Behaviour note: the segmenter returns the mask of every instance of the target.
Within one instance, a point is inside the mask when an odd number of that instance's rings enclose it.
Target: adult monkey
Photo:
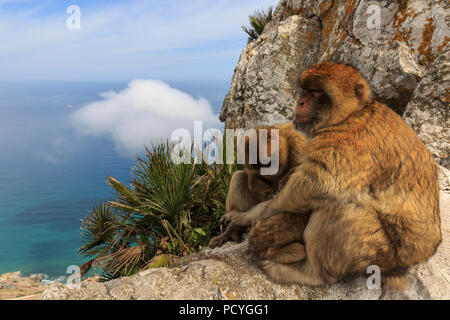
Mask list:
[[[348,274],[365,273],[368,265],[377,265],[391,286],[402,288],[406,283],[405,274],[408,266],[425,261],[434,253],[441,240],[437,165],[428,150],[415,133],[399,116],[386,106],[372,99],[370,89],[366,81],[356,69],[346,65],[327,62],[317,64],[303,73],[300,80],[304,94],[299,100],[295,110],[294,126],[308,137],[304,159],[291,175],[283,188],[263,210],[249,237],[250,249],[271,230],[267,219],[281,213],[312,214],[304,232],[306,259],[301,262],[292,264],[282,264],[269,260],[261,260],[261,266],[268,276],[276,281],[285,283],[294,282],[306,285],[320,285],[334,282]],[[225,217],[231,223],[240,225],[243,216],[232,214]]]

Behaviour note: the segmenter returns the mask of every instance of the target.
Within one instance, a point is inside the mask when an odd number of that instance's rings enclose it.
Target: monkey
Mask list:
[[[286,170],[288,163],[287,139],[282,135],[278,134],[278,147],[276,151],[271,149],[272,145],[271,141],[272,137],[271,127],[265,126],[257,128],[245,136],[244,145],[245,170],[240,170],[234,173],[231,179],[226,200],[226,212],[237,212],[235,213],[247,212],[250,217],[255,210],[249,211],[254,208],[259,204],[264,206],[277,190],[280,179]],[[265,130],[267,134],[266,146],[266,154],[272,157],[272,151],[278,152],[279,166],[277,173],[273,175],[261,175],[260,171],[263,165],[259,156],[259,150],[253,150],[256,154],[255,163],[250,163],[250,142],[253,141],[257,147],[260,146],[260,130]],[[214,247],[219,246],[230,240],[238,241],[240,237],[248,228],[238,228],[229,224],[224,233],[211,239],[209,246]],[[292,124],[273,126],[279,130],[285,131],[290,127],[294,132]],[[257,213],[262,210],[256,210]]]
[[[291,170],[297,166],[303,154],[305,146],[305,138],[303,134],[294,128],[293,123],[289,123],[258,127],[245,138],[244,142],[245,170],[236,171],[231,180],[226,201],[226,210],[227,214],[222,217],[221,222],[226,226],[233,215],[240,215],[240,222],[234,226],[246,227],[255,223],[258,219],[260,210],[249,210],[260,204],[259,208],[263,208],[266,201],[272,198],[279,188],[286,180],[289,175]],[[257,146],[261,146],[260,139],[260,134],[263,129],[267,134],[267,140],[262,144],[267,148],[266,152],[269,157],[276,152],[278,153],[279,168],[276,174],[270,175],[261,175],[261,168],[270,166],[270,163],[263,165],[259,155],[259,149],[253,150],[257,155],[255,163],[251,163],[249,154],[251,153],[250,146],[250,141],[254,141]],[[271,150],[272,146],[272,137],[278,140],[277,150]],[[272,129],[278,129],[278,134],[272,136]],[[248,211],[248,214],[241,214]]]
[[[365,273],[369,265],[378,265],[386,285],[402,289],[407,285],[406,274],[409,266],[425,261],[433,255],[441,241],[438,176],[437,166],[431,154],[412,128],[387,106],[373,99],[368,83],[356,69],[348,65],[329,62],[317,63],[300,75],[300,85],[303,93],[294,110],[293,126],[306,136],[306,145],[302,158],[284,185],[269,203],[252,215],[262,222],[284,213],[299,215],[309,214],[309,219],[303,234],[307,257],[300,262],[285,264],[268,259],[260,261],[261,269],[274,281],[282,283],[297,283],[310,286],[324,285],[335,282],[347,275]],[[240,225],[250,222],[254,227],[249,236],[250,248],[257,240],[251,238],[252,233],[258,234],[258,223],[240,218],[245,215],[232,214],[227,217],[231,224]]]
[[[253,193],[257,195],[261,202],[270,199],[278,190],[280,185],[288,175],[288,171],[297,165],[304,148],[305,140],[302,134],[294,129],[292,123],[287,123],[270,126],[262,126],[257,128],[247,136],[245,138],[245,172],[247,173],[249,190]],[[255,149],[256,156],[255,163],[252,163],[250,145],[252,138],[258,148],[263,145],[270,160],[274,160],[275,153],[277,154],[278,170],[273,174],[262,174],[262,168],[271,166],[271,162],[264,164],[259,149]],[[261,133],[267,133],[267,140],[261,140]],[[278,144],[271,145],[274,138]]]
[[[255,217],[250,217],[254,211],[259,215],[263,210],[259,207],[266,205],[269,199],[269,195],[272,190],[272,185],[264,180],[251,176],[257,174],[252,170],[239,170],[234,173],[230,181],[229,188],[226,199],[226,212],[242,212],[249,216],[249,220],[257,220]],[[247,221],[244,226],[227,225],[225,231],[221,234],[212,238],[208,245],[211,248],[222,246],[226,241],[239,241],[242,234],[246,232],[251,223]],[[223,224],[222,220],[218,220],[220,224]],[[259,185],[261,188],[261,192],[258,187]]]
[[[297,165],[303,151],[305,140],[302,134],[294,129],[292,123],[270,126],[257,127],[254,132],[256,145],[260,146],[260,134],[262,129],[267,131],[267,140],[265,146],[268,156],[272,156],[273,152],[278,152],[279,169],[275,175],[260,175],[260,169],[264,166],[258,156],[254,165],[250,160],[250,149],[249,144],[252,138],[252,133],[245,137],[245,170],[238,171],[232,176],[226,200],[226,212],[234,214],[241,214],[248,220],[257,221],[259,217],[253,217],[254,212],[258,215],[264,210],[260,209],[265,207],[289,174],[289,170]],[[305,257],[305,250],[302,242],[303,231],[308,219],[307,215],[281,214],[260,225],[258,234],[253,233],[252,238],[264,237],[253,246],[253,252],[261,259],[270,258],[282,263],[288,263],[298,261]],[[230,240],[238,241],[251,222],[245,222],[243,228],[229,223],[224,233],[211,239],[209,246],[214,247],[219,246]],[[285,232],[281,238],[278,233],[273,233],[273,225],[280,226]],[[271,138],[278,139],[278,150],[272,150]],[[279,134],[275,135],[272,130],[277,129]],[[265,225],[270,227],[269,231],[264,229]]]
[[[309,219],[309,213],[302,214],[280,213],[272,216],[266,219],[261,219],[261,215],[257,218],[255,223],[250,229],[248,237],[250,251],[256,254],[260,260],[268,260],[284,264],[298,262],[306,258],[306,249],[304,243],[303,235]],[[265,210],[255,206],[253,214],[260,215]]]

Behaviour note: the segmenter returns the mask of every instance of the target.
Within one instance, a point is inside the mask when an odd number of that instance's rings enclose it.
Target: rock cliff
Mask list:
[[[290,121],[298,89],[296,81],[302,71],[313,63],[325,61],[348,63],[357,68],[369,81],[375,98],[385,103],[401,115],[412,126],[427,145],[440,164],[450,169],[450,90],[449,42],[450,38],[450,5],[448,1],[438,0],[394,0],[378,1],[356,0],[320,0],[316,1],[294,0],[281,0],[276,8],[273,21],[266,26],[262,35],[254,42],[250,42],[242,52],[232,80],[230,90],[224,101],[220,117],[227,128],[246,127]]]

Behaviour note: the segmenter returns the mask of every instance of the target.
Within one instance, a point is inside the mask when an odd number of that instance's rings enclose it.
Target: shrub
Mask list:
[[[266,12],[262,9],[261,10],[257,10],[250,15],[249,16],[250,24],[250,28],[245,27],[247,26],[242,26],[242,29],[247,33],[249,37],[249,41],[255,41],[262,33],[266,24],[272,21],[273,15],[273,9],[271,5]]]
[[[218,220],[225,212],[225,200],[229,182],[234,171],[238,169],[238,165],[212,164],[183,164],[175,165],[170,158],[172,146],[167,142],[151,146],[142,158],[138,157],[135,165],[131,171],[132,177],[129,188],[112,177],[108,177],[108,183],[116,192],[116,198],[106,203],[101,203],[92,209],[82,223],[81,231],[82,245],[79,250],[80,254],[90,258],[85,269],[89,269],[91,265],[97,265],[103,269],[103,280],[131,275],[147,268],[168,266],[179,257],[198,251],[208,244],[211,237],[219,232]]]

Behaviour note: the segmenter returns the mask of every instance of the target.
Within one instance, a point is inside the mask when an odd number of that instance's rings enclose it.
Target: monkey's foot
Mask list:
[[[228,241],[228,237],[224,237],[224,234],[221,234],[221,235],[213,237],[210,241],[208,245],[209,248],[214,248],[222,246],[224,243]]]
[[[260,267],[272,281],[283,284],[294,283],[310,286],[317,286],[324,285],[326,282],[320,277],[315,274],[312,269],[310,263],[306,260],[300,263],[288,264],[283,264],[268,260],[264,260],[260,262]]]
[[[290,281],[286,281],[282,275],[285,274],[285,270],[283,270],[284,265],[270,260],[263,260],[261,261],[260,262],[260,267],[269,278],[274,281],[280,283],[287,283]]]
[[[234,228],[238,228],[242,229],[250,226],[259,218],[261,209],[261,205],[259,205],[247,212],[232,211],[223,215],[219,221],[220,224],[225,227],[228,228],[232,226]]]
[[[285,264],[299,262],[306,258],[306,253],[305,246],[299,242],[293,242],[281,248],[268,248],[265,253],[260,256],[265,259],[268,259],[274,262]]]

